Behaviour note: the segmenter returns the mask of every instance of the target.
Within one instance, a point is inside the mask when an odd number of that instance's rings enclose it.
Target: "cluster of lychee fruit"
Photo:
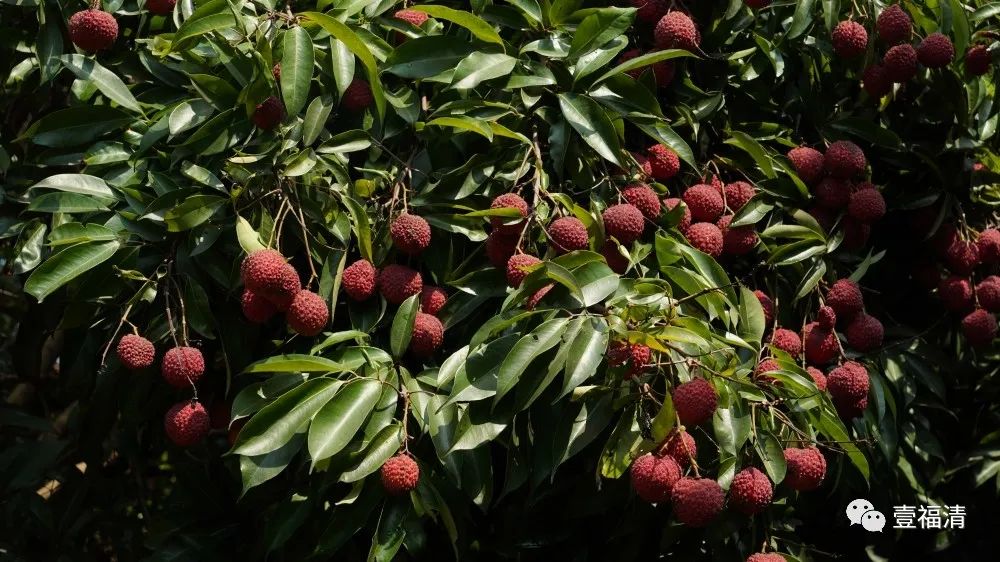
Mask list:
[[[249,254],[243,261],[241,268],[241,277],[244,284],[241,305],[245,317],[253,323],[265,323],[280,312],[285,314],[285,318],[290,329],[299,335],[314,336],[321,332],[329,320],[329,310],[325,301],[320,295],[307,289],[303,289],[298,272],[278,251],[271,249],[260,249]]]
[[[691,51],[699,51],[701,39],[700,31],[688,13],[671,7],[672,3],[662,0],[630,0],[631,5],[637,8],[636,15],[638,22],[651,28],[649,41],[652,45],[647,51],[637,47],[623,52],[619,59],[620,64],[639,56],[667,49],[681,49]],[[647,68],[651,69],[657,88],[665,88],[673,81],[676,73],[676,66],[673,60],[657,61],[651,65],[631,70],[627,73],[637,80]]]
[[[713,176],[709,182],[696,184],[687,188],[679,199],[671,198],[664,200],[664,205],[671,210],[683,201],[685,207],[678,228],[692,246],[702,252],[716,258],[723,256],[743,256],[753,251],[759,240],[753,225],[731,226],[732,218],[756,195],[756,188],[746,181],[736,181],[725,185],[719,178]]]

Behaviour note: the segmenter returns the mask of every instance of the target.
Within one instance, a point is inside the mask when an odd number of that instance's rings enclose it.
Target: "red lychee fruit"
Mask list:
[[[342,107],[350,112],[360,112],[368,108],[374,100],[371,88],[368,82],[362,79],[354,78],[345,90],[341,100]]]
[[[645,224],[642,212],[633,205],[626,203],[609,206],[602,214],[606,234],[627,245],[641,237]]]
[[[773,346],[786,352],[793,357],[797,357],[801,353],[802,343],[798,334],[794,331],[783,328],[776,328],[773,333],[771,342]]]
[[[402,213],[390,224],[390,233],[394,246],[404,253],[410,255],[418,255],[429,247],[431,239],[431,229],[427,221],[421,217],[407,213]]]
[[[939,228],[930,241],[931,245],[931,250],[935,253],[943,257],[947,251],[952,245],[961,240],[961,236],[954,224],[942,223]],[[925,232],[920,233],[925,235]]]
[[[683,233],[691,226],[692,218],[690,208],[685,204],[682,205],[683,211],[680,221],[677,226],[679,230]],[[665,198],[662,202],[664,207],[666,208],[668,212],[673,210],[678,205],[683,203],[681,199],[677,198]]]
[[[823,372],[819,369],[811,366],[806,368],[807,373],[810,375],[816,386],[819,391],[822,392],[826,391],[828,384],[827,379]]]
[[[387,266],[379,273],[377,285],[382,295],[389,303],[399,305],[411,296],[420,293],[422,289],[422,280],[418,271],[402,265],[392,264]]]
[[[824,155],[815,149],[803,146],[791,149],[787,155],[790,162],[798,175],[806,185],[812,185],[821,180],[824,174]]]
[[[977,243],[971,241],[959,239],[952,243],[946,251],[944,256],[948,267],[953,273],[961,275],[969,275],[979,265],[980,261],[979,251]]]
[[[775,310],[774,307],[774,303],[770,296],[760,290],[755,290],[754,293],[761,305],[764,313],[766,325],[770,326],[774,321]]]
[[[749,467],[740,471],[734,476],[729,489],[729,505],[747,515],[751,515],[762,512],[771,502],[773,495],[773,487],[768,477],[761,471],[754,467]]]
[[[792,490],[803,491],[814,490],[821,485],[826,473],[826,459],[816,447],[806,448],[788,448],[783,451],[787,467],[786,475],[784,481]]]
[[[755,553],[747,558],[746,562],[787,562],[785,558],[781,555],[777,553]]]
[[[504,193],[493,199],[490,209],[513,209],[517,211],[522,219],[528,215],[529,207],[526,201],[519,195],[515,193]],[[512,217],[492,216],[490,219],[491,226],[497,231],[509,235],[520,235],[524,225],[524,221]]]
[[[631,378],[640,373],[650,364],[651,355],[651,351],[648,346],[641,344],[634,344],[621,340],[610,342],[607,353],[608,365],[613,368],[628,367],[626,374],[626,378]]]
[[[938,293],[945,307],[949,310],[956,312],[965,312],[972,308],[973,304],[973,292],[971,283],[965,278],[952,275],[941,280],[938,286]]]
[[[725,185],[724,192],[725,203],[734,214],[744,207],[756,194],[754,186],[746,182],[738,181]]]
[[[964,60],[966,72],[974,76],[981,76],[988,73],[992,62],[990,53],[985,45],[974,45],[967,50]]]
[[[518,288],[529,273],[524,269],[543,262],[538,258],[528,254],[515,254],[508,260],[506,268],[506,277],[508,285],[513,288]]]
[[[754,371],[755,378],[758,378],[765,382],[772,383],[774,382],[774,377],[765,376],[766,373],[782,370],[780,366],[774,358],[767,358],[760,361]]]
[[[725,493],[716,481],[708,478],[700,478],[684,477],[676,482],[671,493],[671,498],[676,518],[682,523],[690,527],[698,528],[707,526],[722,510],[725,497]]]
[[[718,220],[716,225],[723,234],[723,254],[733,256],[742,256],[751,252],[756,246],[758,242],[758,237],[756,232],[752,226],[729,227],[734,215],[725,215]]]
[[[839,345],[835,330],[823,330],[816,321],[806,325],[803,330],[803,347],[806,360],[809,364],[818,365],[824,365],[836,358],[839,353]]]
[[[849,181],[839,179],[831,177],[827,177],[820,181],[814,188],[814,194],[816,197],[816,202],[823,208],[836,211],[848,206],[851,194],[851,186]]]
[[[645,501],[651,503],[660,503],[669,501],[672,488],[681,477],[681,469],[671,457],[658,457],[650,453],[641,456],[634,461],[630,469],[630,477],[632,486],[638,496]]]
[[[281,74],[281,64],[282,63],[278,62],[273,65],[272,70],[272,76],[276,82],[280,82]]]
[[[285,263],[279,271],[279,276],[275,283],[277,287],[269,288],[262,292],[255,291],[269,300],[274,304],[279,311],[286,311],[297,293],[302,289],[301,281],[296,270],[291,264]]]
[[[949,65],[954,60],[954,46],[950,38],[940,33],[932,33],[921,42],[917,48],[917,56],[920,63],[929,68],[941,68]]]
[[[874,317],[864,313],[860,313],[851,321],[847,328],[847,340],[850,347],[861,352],[868,352],[880,348],[883,342],[884,330],[880,321]]]
[[[117,357],[122,364],[129,370],[138,370],[146,368],[152,365],[155,359],[155,348],[152,342],[143,337],[136,334],[127,334],[120,339],[116,348]]]
[[[172,348],[165,353],[161,362],[161,374],[167,383],[176,388],[189,388],[193,384],[197,383],[204,373],[205,369],[204,358],[200,350],[192,347],[181,346]]]
[[[699,50],[700,36],[694,23],[688,15],[678,11],[670,11],[663,16],[656,25],[654,32],[654,42],[657,49],[684,49],[690,51],[695,51]]]
[[[894,4],[881,12],[877,19],[876,26],[879,38],[884,42],[890,45],[894,45],[909,41],[912,31],[912,23],[910,18],[906,12],[898,4]]]
[[[684,233],[691,246],[700,251],[713,257],[719,257],[722,253],[724,246],[724,239],[721,231],[716,224],[705,222],[700,222],[690,226]]]
[[[836,141],[827,148],[824,157],[824,168],[829,175],[841,179],[851,179],[864,173],[867,163],[865,155],[861,148],[851,141]]]
[[[850,195],[850,201],[848,207],[848,211],[850,216],[864,223],[872,223],[882,218],[886,212],[886,204],[882,195],[878,190],[871,188],[859,190]]]
[[[710,185],[702,184],[698,184],[687,189],[683,195],[683,200],[690,210],[693,220],[697,222],[715,222],[723,213],[725,206],[723,199],[719,191]]]
[[[844,58],[855,58],[865,53],[867,47],[868,37],[866,29],[859,23],[852,21],[841,21],[834,29],[831,37],[834,50],[837,56]]]
[[[291,303],[286,314],[286,318],[290,329],[298,334],[311,337],[320,333],[329,321],[329,310],[325,301],[320,295],[308,290],[301,290],[295,297]]]
[[[654,24],[658,22],[662,16],[666,14],[668,10],[668,4],[667,0],[630,0],[632,6],[636,8],[636,16],[639,21]]]
[[[833,329],[836,323],[837,318],[835,310],[829,306],[821,306],[818,312],[817,317],[818,324],[821,328],[827,330]]]
[[[827,388],[835,404],[846,405],[856,404],[863,398],[867,397],[870,385],[870,380],[867,370],[859,363],[848,361],[843,365],[832,370],[827,377]]]
[[[210,418],[202,403],[192,400],[176,403],[164,416],[164,427],[167,437],[176,445],[182,447],[189,447],[202,441],[210,431]]]
[[[253,323],[261,324],[266,322],[272,318],[278,311],[277,306],[265,297],[245,287],[241,297],[241,309],[246,319]]]
[[[657,195],[648,185],[641,183],[638,183],[627,186],[621,193],[622,197],[629,203],[638,208],[644,217],[651,220],[655,219],[660,215],[661,209],[660,201]]]
[[[885,55],[882,63],[888,78],[896,83],[900,83],[907,82],[915,76],[918,70],[918,61],[916,51],[912,45],[908,44],[901,44],[890,48]]]
[[[70,39],[80,49],[90,53],[94,53],[112,46],[118,37],[118,24],[113,15],[98,9],[89,9],[75,13],[69,20],[68,27]]]
[[[346,293],[352,300],[360,302],[367,300],[374,294],[377,286],[378,271],[371,262],[365,259],[359,259],[343,270],[342,285]]]
[[[177,0],[147,0],[145,4],[146,7],[149,12],[155,15],[159,15],[164,16],[170,14],[173,10]]]
[[[387,494],[394,496],[405,494],[415,489],[418,485],[420,474],[418,465],[414,459],[405,453],[400,453],[386,460],[380,470],[382,484]],[[401,10],[397,15],[401,12],[410,12],[427,16],[420,12],[414,12],[410,10]]]
[[[424,285],[421,290],[420,307],[420,311],[430,315],[437,316],[446,303],[448,298],[447,292],[441,287],[429,285]]]
[[[577,250],[583,250],[589,248],[589,242],[587,230],[583,223],[578,219],[574,217],[562,217],[554,221],[549,225],[548,230],[549,239],[558,253],[562,254]]]
[[[673,429],[667,436],[659,449],[663,454],[672,458],[682,467],[686,467],[690,465],[693,459],[697,459],[697,448],[696,443],[692,435],[688,432],[682,429]]]
[[[265,99],[262,103],[256,105],[255,110],[252,116],[252,120],[257,127],[263,130],[269,130],[273,129],[280,124],[284,117],[284,108],[281,102],[278,98],[272,96]]]
[[[983,347],[989,345],[997,335],[998,325],[994,316],[984,309],[976,309],[963,318],[962,323],[962,332],[966,338],[973,347]]]
[[[1000,263],[1000,231],[994,228],[989,228],[982,231],[979,235],[976,242],[979,257],[982,263],[991,264]]]
[[[427,13],[409,9],[401,9],[394,13],[394,18],[408,23],[417,27],[420,27],[429,17]]]
[[[656,179],[662,181],[668,180],[675,176],[679,171],[680,167],[680,161],[678,156],[675,151],[662,144],[657,144],[652,146],[647,150],[647,154],[651,168],[651,175]]]
[[[703,378],[695,378],[690,381],[679,385],[673,391],[672,396],[677,415],[682,424],[688,426],[697,426],[710,420],[715,412],[718,401],[718,396],[713,385]]]
[[[277,251],[270,249],[261,249],[253,252],[246,256],[241,264],[241,278],[245,286],[251,290],[262,294],[273,292],[280,289],[282,275],[282,271],[287,264],[284,257]]]
[[[652,168],[651,164],[646,156],[642,154],[631,152],[631,155],[638,165],[638,174],[644,178],[652,176]]]
[[[879,99],[889,94],[892,90],[892,81],[888,76],[884,67],[880,64],[875,63],[869,66],[863,71],[862,78],[862,86],[866,93],[872,98]]]
[[[525,301],[525,309],[533,311],[540,301],[544,298],[546,294],[554,288],[554,284],[550,284],[541,288]]]
[[[602,247],[600,252],[605,259],[610,269],[619,275],[624,273],[628,269],[629,259],[620,252],[618,244],[608,240]]]
[[[512,236],[503,234],[497,231],[493,231],[487,238],[485,246],[485,251],[490,262],[497,268],[505,268],[506,264],[510,257],[514,255],[518,242],[519,236],[515,235]]]
[[[863,297],[859,287],[855,282],[846,278],[835,281],[828,290],[825,297],[826,304],[832,308],[836,314],[836,318],[845,321],[849,321],[864,308]]]
[[[1000,276],[992,275],[982,280],[976,287],[976,296],[980,305],[985,309],[991,312],[1000,312]]]
[[[418,312],[415,318],[409,348],[411,352],[420,357],[427,357],[433,354],[436,349],[443,343],[444,327],[438,318],[429,314]]]

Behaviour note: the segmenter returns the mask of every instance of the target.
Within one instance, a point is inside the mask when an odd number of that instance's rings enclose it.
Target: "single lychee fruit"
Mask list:
[[[244,315],[250,322],[260,324],[264,323],[271,319],[278,311],[277,306],[265,297],[245,287],[241,297],[241,309]]]
[[[410,296],[420,293],[422,289],[422,280],[419,272],[406,266],[396,264],[392,264],[383,268],[378,277],[378,287],[383,297],[391,304],[401,304]]]
[[[909,41],[912,33],[912,23],[910,18],[900,5],[894,4],[881,12],[877,19],[876,26],[879,38],[884,42],[890,45],[894,45]]]
[[[417,487],[420,475],[419,468],[415,460],[407,454],[400,453],[386,460],[380,470],[381,480],[386,492],[390,495],[396,496],[408,493]],[[401,12],[409,12],[423,14],[422,12],[413,12],[409,10],[401,10],[397,15]]]
[[[619,249],[619,245],[611,241],[606,241],[601,249],[601,253],[611,270],[620,275],[627,271],[629,263],[629,258],[623,255]]]
[[[747,515],[751,515],[762,512],[771,502],[773,495],[773,487],[768,477],[761,471],[754,467],[749,467],[740,471],[734,476],[729,489],[729,505]]]
[[[826,459],[816,447],[806,448],[788,448],[783,451],[787,467],[786,475],[784,481],[792,490],[803,491],[814,490],[821,485],[826,473]]]
[[[962,319],[962,332],[971,345],[975,347],[983,347],[989,345],[997,335],[998,325],[994,316],[987,311],[982,309],[976,309]]]
[[[419,357],[429,357],[443,343],[444,327],[438,318],[429,314],[418,312],[415,316],[411,339],[409,345],[409,350]]]
[[[734,215],[725,215],[718,220],[716,225],[723,234],[723,248],[722,253],[731,256],[742,256],[751,252],[756,246],[759,240],[756,232],[752,226],[729,227]]]
[[[814,188],[814,194],[816,197],[816,201],[821,207],[836,211],[848,206],[851,194],[851,186],[849,181],[839,179],[831,177],[827,177],[820,181]]]
[[[989,228],[982,231],[979,235],[976,242],[979,257],[982,263],[991,264],[1000,263],[1000,231],[994,228]]]
[[[672,396],[677,415],[682,424],[688,426],[697,426],[710,420],[715,412],[718,401],[718,396],[714,387],[706,380],[702,378],[695,378],[690,381],[679,385],[673,391]]]
[[[122,364],[129,370],[138,370],[146,368],[152,365],[155,359],[155,348],[152,342],[143,337],[136,334],[127,334],[120,339],[116,348],[117,357]]]
[[[746,182],[738,181],[725,185],[724,190],[724,196],[726,205],[734,214],[745,206],[756,194],[754,186]]]
[[[720,197],[724,196],[724,182],[716,175],[714,173],[709,181],[706,177],[702,177],[702,183],[709,185],[716,190]]]
[[[827,377],[827,389],[835,402],[852,403],[868,395],[870,380],[867,370],[859,363],[848,361],[843,365],[832,370]]]
[[[698,184],[687,189],[683,195],[683,200],[690,210],[693,220],[697,222],[715,222],[723,213],[725,206],[723,199],[719,191],[710,185],[702,184]]]
[[[682,205],[683,211],[680,221],[677,226],[679,230],[683,233],[690,227],[692,220],[690,209],[686,204],[683,204],[682,200],[678,198],[665,198],[662,202],[664,207],[666,208],[668,212],[672,211],[678,204]]]
[[[394,246],[404,253],[411,255],[418,255],[429,247],[431,239],[431,233],[430,226],[426,220],[419,216],[403,213],[396,218],[390,226],[390,233]]]
[[[968,279],[952,275],[941,280],[938,286],[938,293],[945,307],[949,310],[956,312],[965,312],[972,308],[973,304],[973,293],[972,286]]]
[[[700,478],[684,477],[677,481],[672,489],[671,498],[676,518],[682,523],[690,527],[698,528],[707,526],[722,510],[725,497],[725,493],[716,481],[708,478]]]
[[[281,102],[278,98],[271,96],[256,106],[252,118],[255,125],[262,130],[270,130],[275,128],[284,119],[284,108]]]
[[[972,241],[959,239],[949,246],[945,253],[944,257],[948,267],[953,273],[961,275],[969,275],[980,263],[979,249],[978,244]]]
[[[819,325],[822,329],[829,330],[833,329],[836,323],[837,318],[835,310],[829,306],[821,306],[816,317]]]
[[[494,230],[488,236],[485,245],[485,251],[489,260],[494,267],[501,268],[505,268],[508,260],[516,251],[519,235],[506,235]]]
[[[785,558],[781,555],[777,553],[755,553],[747,558],[746,562],[787,562]]]
[[[639,21],[654,24],[659,21],[662,16],[666,14],[668,10],[668,0],[630,0],[631,5],[636,8],[636,16]]]
[[[295,297],[291,303],[286,314],[286,319],[291,330],[301,335],[308,336],[315,336],[321,332],[329,320],[329,310],[325,301],[320,295],[308,290],[301,290]]]
[[[807,373],[810,375],[816,386],[819,391],[822,392],[826,391],[828,384],[827,378],[820,369],[811,366],[806,368]]]
[[[892,90],[892,81],[889,77],[884,67],[880,64],[875,63],[869,66],[863,71],[862,78],[862,86],[866,93],[872,98],[879,99],[889,94]]]
[[[118,24],[113,15],[98,9],[89,9],[75,13],[69,20],[68,28],[71,41],[80,49],[90,53],[94,53],[112,46],[118,37]]]
[[[771,342],[773,346],[784,351],[793,357],[797,357],[801,353],[802,343],[798,334],[794,331],[783,328],[776,328],[773,333]]]
[[[522,219],[528,215],[529,207],[526,201],[519,195],[515,193],[505,193],[493,199],[490,209],[513,209],[517,211]],[[492,216],[490,219],[491,226],[497,231],[509,235],[520,235],[524,225],[524,221],[512,217]]]
[[[915,76],[918,70],[918,62],[916,50],[909,44],[901,44],[890,48],[883,58],[882,63],[888,78],[896,83],[900,83],[907,82]]]
[[[921,42],[917,48],[917,56],[920,63],[929,68],[941,68],[949,65],[954,60],[954,46],[950,38],[940,33],[932,33]]]
[[[863,312],[856,315],[847,328],[847,340],[850,347],[861,352],[868,352],[877,349],[882,345],[884,334],[884,330],[880,320]]]
[[[362,79],[354,78],[345,90],[341,100],[342,107],[351,112],[360,112],[368,108],[374,100],[371,88],[368,82]]]
[[[760,303],[764,313],[766,326],[770,326],[774,321],[775,312],[774,303],[770,296],[758,289],[759,290],[754,290],[754,293]]]
[[[879,220],[886,214],[886,204],[882,195],[878,190],[871,188],[866,188],[857,191],[850,195],[850,199],[848,209],[850,216],[864,223],[871,223]]]
[[[525,301],[525,309],[533,311],[540,301],[544,298],[546,294],[554,288],[554,284],[550,284],[541,288]]]
[[[985,309],[991,312],[1000,312],[1000,277],[995,275],[991,275],[982,280],[976,287],[976,296],[981,306]]]
[[[408,9],[401,9],[394,13],[394,18],[408,23],[419,28],[429,18],[428,14],[424,12]]]
[[[518,288],[521,284],[529,272],[524,269],[543,262],[538,258],[528,254],[515,254],[508,259],[506,270],[506,277],[508,285],[513,288]]]
[[[821,152],[809,147],[798,147],[790,150],[787,155],[790,162],[798,175],[806,185],[812,185],[821,180],[824,174],[824,156]]]
[[[558,253],[562,254],[577,250],[583,250],[589,247],[588,233],[583,223],[578,219],[574,217],[562,217],[554,221],[549,225],[548,230],[549,239]]]
[[[632,486],[638,496],[645,501],[651,503],[660,503],[669,501],[672,488],[681,477],[681,469],[671,457],[658,457],[650,453],[646,453],[635,460],[630,469],[630,477]]]
[[[656,193],[647,185],[643,183],[637,183],[627,186],[621,193],[623,198],[629,203],[637,207],[645,218],[652,220],[658,217],[661,211],[661,203]]]
[[[699,49],[700,38],[697,28],[689,16],[679,11],[670,11],[661,18],[654,29],[654,42],[657,49],[684,49],[690,51],[695,51]]]
[[[177,0],[147,0],[145,4],[146,7],[149,12],[155,15],[164,16],[170,14],[173,10]]]
[[[628,203],[611,205],[602,214],[606,234],[627,245],[641,237],[645,224],[642,212],[636,207]]]
[[[253,252],[246,256],[241,264],[241,279],[246,287],[256,292],[263,293],[278,288],[282,270],[287,263],[280,253],[271,249],[262,249]]]
[[[607,353],[608,363],[612,368],[627,367],[626,378],[631,378],[640,373],[650,364],[651,355],[651,351],[648,346],[641,344],[634,344],[621,340],[617,340],[610,343]]]
[[[859,312],[864,308],[863,297],[859,287],[855,282],[846,278],[835,281],[828,290],[825,297],[826,304],[832,308],[836,314],[836,318],[845,321],[849,321]]]
[[[855,58],[865,53],[867,47],[868,37],[866,29],[859,23],[852,21],[841,21],[834,29],[831,36],[834,51],[839,57],[846,58]]]
[[[974,76],[981,76],[988,73],[992,62],[990,53],[985,45],[974,45],[967,50],[964,60],[966,72]]]
[[[781,367],[774,358],[766,358],[759,362],[754,371],[754,377],[760,379],[765,382],[772,383],[776,380],[772,377],[765,376],[767,373],[781,370]]]
[[[836,141],[827,148],[824,157],[824,168],[829,175],[841,179],[851,179],[864,173],[867,163],[865,155],[861,148],[851,141]]]
[[[809,364],[818,365],[824,365],[836,358],[839,353],[839,343],[835,331],[822,329],[817,322],[813,322],[806,325],[803,330],[803,347],[806,360]]]
[[[161,362],[161,374],[167,383],[176,388],[189,388],[193,384],[197,383],[204,373],[205,369],[205,363],[201,351],[192,347],[181,346],[172,348],[165,353]]]
[[[697,458],[697,448],[696,443],[692,435],[683,429],[673,429],[667,436],[660,447],[661,453],[672,458],[682,467],[688,467],[692,462],[692,460]]]
[[[652,146],[647,150],[647,154],[651,168],[651,175],[656,179],[662,181],[668,180],[675,176],[679,171],[680,167],[680,161],[677,153],[670,148],[662,144],[657,144]]]
[[[724,239],[721,231],[717,225],[707,222],[699,222],[690,226],[684,233],[691,246],[700,251],[713,257],[719,257],[722,253],[724,246]]]
[[[200,443],[207,435],[210,429],[210,418],[202,403],[192,400],[177,403],[168,410],[164,418],[164,428],[167,436],[176,446],[187,447]]]
[[[448,298],[447,292],[441,287],[429,285],[424,285],[421,290],[420,307],[420,311],[430,315],[437,316],[446,303]]]
[[[365,259],[359,259],[343,270],[342,278],[342,285],[346,293],[352,300],[361,302],[370,298],[375,292],[377,284],[378,272],[372,263]]]

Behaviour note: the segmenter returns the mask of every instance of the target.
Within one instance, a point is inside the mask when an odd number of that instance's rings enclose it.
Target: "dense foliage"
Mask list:
[[[637,560],[660,556],[740,561],[757,552],[779,552],[788,560],[984,559],[995,552],[991,516],[1000,488],[1000,393],[995,313],[1000,311],[1000,147],[996,98],[999,2],[974,2],[696,1],[479,0],[408,6],[396,0],[244,1],[109,1],[3,0],[2,92],[0,278],[0,378],[7,404],[0,407],[0,551],[16,560],[442,559],[483,560]],[[966,530],[864,532],[843,516],[854,498],[866,498],[888,514],[898,504],[967,506]]]

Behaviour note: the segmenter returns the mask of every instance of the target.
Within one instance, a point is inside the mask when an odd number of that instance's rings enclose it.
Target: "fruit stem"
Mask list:
[[[89,5],[90,9],[95,10],[100,10],[101,8],[101,0],[90,0]]]

